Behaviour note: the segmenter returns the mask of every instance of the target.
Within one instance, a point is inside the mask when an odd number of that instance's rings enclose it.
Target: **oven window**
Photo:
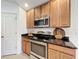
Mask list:
[[[34,53],[43,57],[46,57],[45,53],[46,55],[46,50],[45,46],[39,44],[33,43],[31,41],[31,51]]]

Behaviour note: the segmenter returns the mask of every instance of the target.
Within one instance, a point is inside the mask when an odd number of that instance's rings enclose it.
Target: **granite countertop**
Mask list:
[[[72,42],[67,42],[60,40],[55,39],[57,40],[55,40],[51,39],[53,40],[48,40],[47,43],[48,43],[60,46],[69,48],[76,49],[77,49],[73,44]]]
[[[23,34],[21,35],[22,37],[31,39],[33,36],[28,36],[28,32],[27,34]]]
[[[36,42],[37,41],[44,42],[44,43],[57,45],[60,46],[73,49],[77,49],[73,43],[71,42],[67,42],[62,40],[54,39],[45,40],[41,40],[35,39]],[[34,39],[31,38],[34,36],[30,36],[26,35],[28,36],[24,36],[22,37],[28,38],[32,40],[34,40]]]
[[[37,41],[44,42],[44,43],[57,45],[60,46],[73,49],[77,49],[73,44],[72,42],[67,42],[60,40],[59,40],[55,39],[57,40],[51,39],[47,40],[34,40]],[[33,40],[35,39],[30,39]]]

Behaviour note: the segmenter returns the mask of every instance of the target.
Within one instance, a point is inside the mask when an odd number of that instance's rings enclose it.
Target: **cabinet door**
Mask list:
[[[44,14],[45,10],[44,12],[45,6],[46,5],[42,5],[41,8],[41,17],[44,17]]]
[[[70,0],[51,0],[50,3],[50,26],[53,27],[69,27],[70,25]]]
[[[61,0],[59,1],[60,13],[60,26],[63,27],[69,27],[70,25],[70,0]]]
[[[22,38],[22,48],[23,52],[29,55],[30,51],[30,44],[29,39],[25,38]]]
[[[58,2],[58,0],[51,0],[50,3],[50,27],[59,27],[59,10],[58,5],[59,7]]]
[[[30,42],[28,41],[26,41],[26,48],[25,49],[27,54],[31,53],[30,52]]]
[[[60,59],[60,55],[59,52],[51,49],[49,49],[48,54],[48,59]]]
[[[43,4],[41,7],[41,17],[49,16],[49,3],[45,3],[47,4]]]
[[[30,11],[28,11],[27,14],[27,24],[26,22],[27,26],[26,24],[27,28],[30,28]]]
[[[60,59],[75,59],[75,57],[68,54],[65,54],[60,52]]]
[[[49,16],[50,7],[48,6],[50,6],[49,3],[49,2],[45,4],[44,10],[45,12],[44,11],[45,15],[43,16]]]
[[[29,20],[31,24],[30,25],[31,28],[35,27],[34,26],[34,9],[32,9],[30,13],[31,17],[30,15],[31,20]]]
[[[34,9],[35,15],[35,20],[38,19],[40,19],[41,14],[40,7],[41,6],[37,7]]]
[[[33,28],[34,24],[34,9],[32,9],[28,11],[27,14],[27,28]]]
[[[67,54],[64,53],[56,50],[49,49],[48,54],[48,59],[75,59],[75,56],[74,56]]]
[[[26,45],[25,47],[26,43],[25,40],[22,40],[22,49],[25,54],[26,50],[25,51],[26,47]]]

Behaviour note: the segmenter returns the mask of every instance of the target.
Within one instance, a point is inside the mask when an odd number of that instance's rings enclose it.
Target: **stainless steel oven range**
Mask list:
[[[47,43],[42,42],[33,40],[30,40],[30,46],[31,44],[30,48],[31,46],[30,58],[31,59],[47,59]]]

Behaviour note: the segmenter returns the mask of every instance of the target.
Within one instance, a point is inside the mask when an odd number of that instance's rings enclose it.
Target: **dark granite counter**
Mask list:
[[[25,36],[21,36],[27,38],[28,38],[32,40],[43,42],[48,44],[52,44],[64,47],[73,49],[77,49],[72,42],[67,42],[62,40],[54,39],[44,40],[32,39],[33,36],[27,36],[29,35]]]
[[[37,41],[44,42],[44,43],[57,45],[60,46],[73,49],[77,49],[73,44],[72,42],[66,42],[61,40],[57,40],[56,38],[56,40],[52,39],[48,40],[34,40]],[[35,39],[30,39],[33,40]]]
[[[60,40],[48,40],[47,43],[48,43],[60,46],[69,48],[73,49],[77,49],[72,42],[67,42]]]
[[[33,36],[28,36],[28,33],[20,35],[25,38],[31,39]]]

